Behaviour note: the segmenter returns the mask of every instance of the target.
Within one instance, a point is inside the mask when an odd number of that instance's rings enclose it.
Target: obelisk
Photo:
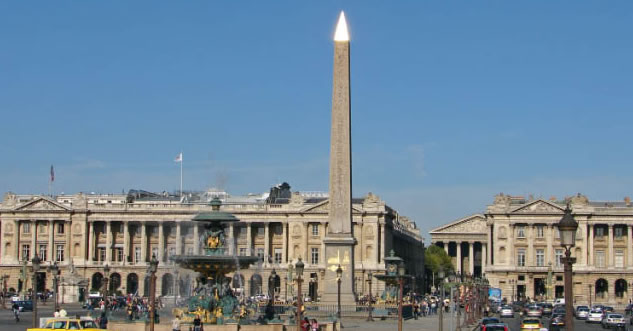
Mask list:
[[[334,56],[331,131],[330,159],[328,231],[324,240],[325,246],[325,256],[327,260],[327,267],[324,280],[326,284],[321,302],[336,304],[338,294],[337,275],[336,271],[339,265],[343,271],[340,288],[341,304],[355,304],[354,285],[354,249],[355,241],[352,230],[351,151],[351,115],[350,88],[350,42],[345,15],[341,11],[334,38]]]

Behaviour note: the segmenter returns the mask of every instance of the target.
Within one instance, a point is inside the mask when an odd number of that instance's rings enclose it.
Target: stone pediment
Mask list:
[[[301,211],[301,212],[306,213],[328,213],[329,211],[329,200],[325,200],[313,206],[310,206],[302,210]],[[360,213],[363,211],[353,206],[352,207],[352,213]]]
[[[557,205],[553,203],[543,200],[539,199],[539,200],[534,201],[527,204],[519,207],[511,211],[511,213],[526,214],[549,214],[547,213],[562,214],[564,211],[564,209]]]
[[[49,199],[40,197],[40,198],[33,200],[19,206],[14,209],[16,211],[62,211],[66,212],[71,210],[71,209],[63,205]]]
[[[488,230],[486,220],[484,216],[480,214],[475,214],[443,226],[430,231],[431,234],[458,233],[477,233],[486,234]]]

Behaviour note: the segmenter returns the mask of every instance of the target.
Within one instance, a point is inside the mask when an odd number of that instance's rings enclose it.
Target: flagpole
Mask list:
[[[183,159],[182,150],[180,154],[181,159],[180,164],[180,197],[182,200],[183,190]]]

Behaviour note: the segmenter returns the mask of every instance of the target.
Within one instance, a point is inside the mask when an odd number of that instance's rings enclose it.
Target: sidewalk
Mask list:
[[[376,331],[382,331],[386,330],[393,331],[397,331],[398,321],[393,319],[381,321],[377,318],[374,322],[370,322],[353,319],[347,320],[343,318],[343,330]],[[421,317],[417,320],[413,319],[403,321],[403,331],[438,331],[439,325],[439,318],[437,314],[429,317]],[[455,323],[452,314],[445,314],[444,316],[443,331],[451,331],[455,330]]]

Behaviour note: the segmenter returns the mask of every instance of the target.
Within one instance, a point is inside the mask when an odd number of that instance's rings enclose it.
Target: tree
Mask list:
[[[435,284],[430,284],[439,271],[441,267],[446,275],[447,274],[454,269],[451,258],[445,251],[444,249],[436,245],[430,245],[425,251],[425,268],[427,275],[428,284],[434,286],[439,282],[435,278]]]

